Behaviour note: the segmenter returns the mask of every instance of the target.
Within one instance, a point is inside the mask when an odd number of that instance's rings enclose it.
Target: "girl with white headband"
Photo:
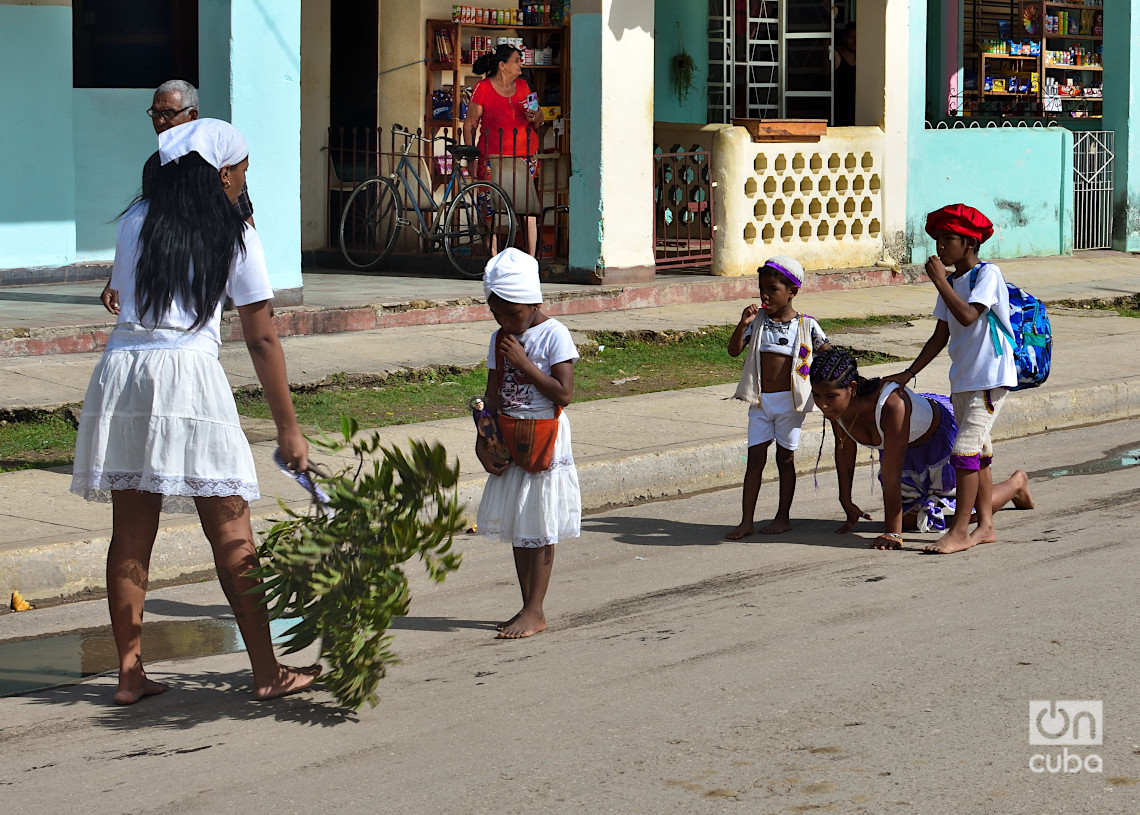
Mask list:
[[[115,703],[131,704],[168,688],[147,677],[141,658],[141,627],[150,558],[162,511],[196,511],[213,550],[219,580],[233,610],[253,668],[255,696],[265,700],[298,690],[313,682],[319,668],[295,669],[277,663],[264,610],[249,592],[257,583],[244,575],[257,565],[248,502],[260,497],[254,465],[227,379],[218,361],[222,299],[228,295],[235,303],[251,358],[275,420],[282,457],[295,471],[306,469],[308,446],[294,416],[283,355],[271,318],[271,289],[261,242],[255,229],[244,222],[232,204],[244,185],[249,150],[239,130],[220,120],[200,119],[159,134],[160,169],[151,190],[124,213],[119,227],[111,285],[121,294],[118,320],[90,380],[79,426],[71,490],[90,500],[113,503],[113,532],[108,554],[107,587],[112,628],[120,661]]]
[[[570,404],[573,393],[574,363],[579,356],[567,327],[541,312],[542,296],[536,259],[512,247],[490,259],[483,280],[489,308],[500,327],[492,336],[488,358],[489,373],[484,405],[498,416],[498,422],[512,458],[508,461],[492,453],[483,434],[477,437],[476,455],[490,474],[478,509],[477,532],[511,543],[523,604],[518,614],[498,626],[498,638],[513,639],[532,636],[547,628],[543,605],[552,570],[555,544],[562,538],[580,536],[581,500],[577,472],[573,459],[569,420],[562,408]]]

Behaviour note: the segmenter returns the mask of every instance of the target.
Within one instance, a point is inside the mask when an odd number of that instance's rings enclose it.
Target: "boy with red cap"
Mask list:
[[[990,310],[1007,328],[1010,324],[1008,291],[998,266],[978,260],[978,247],[993,235],[993,224],[981,212],[963,204],[953,204],[928,214],[925,231],[936,241],[936,255],[929,257],[924,270],[940,294],[933,312],[938,321],[932,335],[916,359],[904,372],[887,378],[905,386],[948,345],[951,362],[950,374],[951,398],[959,429],[950,460],[957,473],[956,513],[944,536],[925,550],[940,553],[957,552],[977,544],[996,541],[992,508],[992,428],[1007,393],[1018,384],[1012,346],[1002,332],[995,332],[1003,353],[996,354],[986,313]],[[971,506],[976,514],[977,526],[970,532]]]

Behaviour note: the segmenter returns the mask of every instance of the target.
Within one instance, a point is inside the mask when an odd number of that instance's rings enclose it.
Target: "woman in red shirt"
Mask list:
[[[525,215],[528,252],[534,256],[537,242],[537,217],[541,212],[541,202],[533,181],[532,160],[539,148],[539,138],[532,125],[542,125],[544,121],[541,109],[529,109],[525,103],[530,90],[525,80],[521,79],[522,67],[521,53],[511,45],[501,45],[494,51],[486,54],[476,61],[473,69],[486,77],[477,84],[468,107],[463,129],[466,144],[479,146],[491,178],[508,193],[518,214]]]

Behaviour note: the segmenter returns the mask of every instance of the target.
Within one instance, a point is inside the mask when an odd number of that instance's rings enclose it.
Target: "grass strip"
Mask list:
[[[19,421],[0,420],[0,472],[32,468],[42,468],[70,464],[73,459],[77,428],[75,423],[67,413],[34,412],[31,416]]]
[[[725,351],[734,326],[721,326],[692,331],[597,332],[590,335],[595,344],[580,349],[582,357],[575,367],[575,403],[655,392],[689,389],[738,381],[743,358],[731,359]],[[382,383],[356,389],[335,385],[308,393],[294,393],[294,406],[301,424],[328,427],[338,427],[341,412],[357,416],[363,426],[380,427],[468,416],[467,400],[485,391],[487,369],[482,365],[470,370],[429,371],[391,376]],[[238,395],[239,413],[255,418],[270,418],[268,407],[255,389]],[[833,333],[849,327],[898,323],[901,317],[854,320],[830,320],[820,322],[826,333]],[[853,351],[862,365],[898,360],[898,358],[876,352]]]

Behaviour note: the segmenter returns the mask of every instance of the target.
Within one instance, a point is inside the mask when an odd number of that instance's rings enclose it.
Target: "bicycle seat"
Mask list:
[[[446,151],[459,159],[476,159],[481,155],[479,147],[452,144],[446,146]]]

